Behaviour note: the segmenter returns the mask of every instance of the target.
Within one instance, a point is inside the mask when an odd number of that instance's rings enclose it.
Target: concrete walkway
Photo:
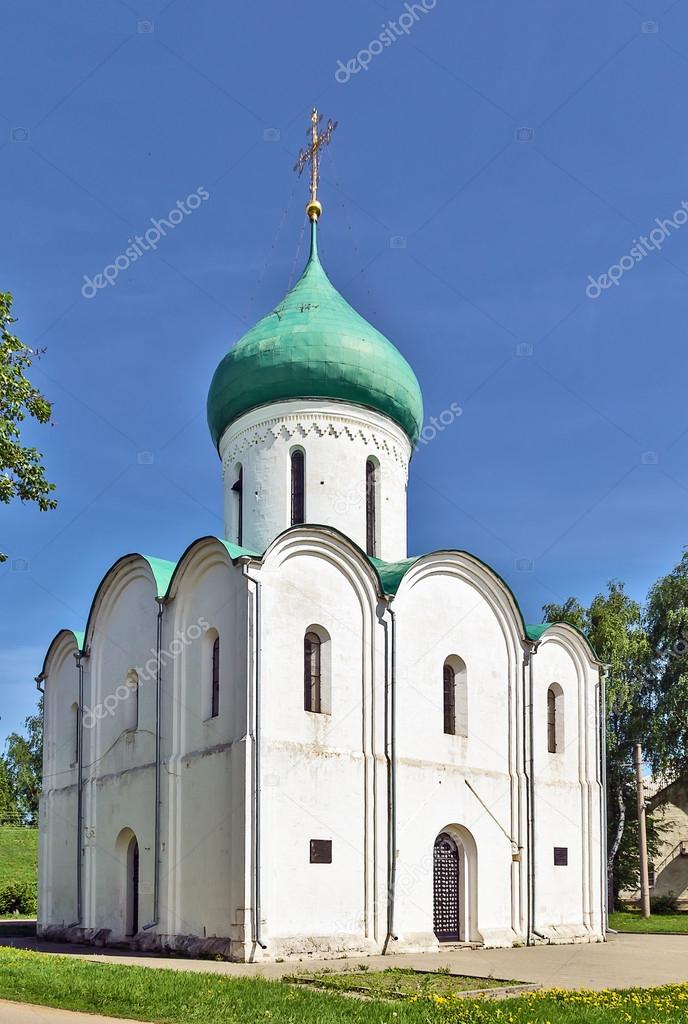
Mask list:
[[[4,1024],[113,1024],[113,1018],[64,1010],[0,1000],[0,1021]],[[117,1018],[119,1024],[141,1024],[141,1023]]]
[[[146,955],[43,942],[35,939],[5,939],[4,943],[43,952],[60,953],[100,962],[130,964],[168,970],[206,972],[232,977],[260,976],[271,979],[300,971],[312,971],[324,967],[334,971],[354,968],[364,962],[371,970],[399,966],[429,970],[448,966],[452,973],[536,983],[549,987],[602,989],[614,987],[651,986],[688,981],[688,935],[642,935],[620,934],[610,937],[607,943],[571,945],[546,945],[528,948],[495,950],[471,949],[446,951],[432,954],[365,957],[319,961],[307,959],[269,964],[243,964]]]

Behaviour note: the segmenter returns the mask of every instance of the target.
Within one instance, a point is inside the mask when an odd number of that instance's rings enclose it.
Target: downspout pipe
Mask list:
[[[77,815],[76,838],[76,884],[77,906],[77,919],[73,926],[83,926],[83,876],[82,853],[83,819],[83,722],[84,700],[84,670],[83,659],[89,656],[90,652],[88,648],[74,652],[78,672],[77,737]]]
[[[42,685],[46,678],[47,678],[46,673],[42,672],[37,676],[34,679],[36,685],[37,691],[41,694],[41,698],[38,700],[42,699],[45,694],[45,690],[43,685]],[[43,706],[43,722],[44,720],[44,704]],[[41,773],[43,777],[43,768]],[[44,728],[43,733],[44,735]]]
[[[382,951],[383,955],[387,953],[389,942],[399,939],[394,930],[396,873],[397,829],[397,766],[396,743],[396,616],[390,599],[388,606],[390,621],[390,629],[388,634],[386,620],[385,631],[386,639],[391,648],[390,656],[385,659],[386,714],[385,719],[386,740],[385,744],[388,769],[388,890],[387,913],[387,933]]]
[[[255,624],[254,649],[255,667],[254,708],[253,715],[249,714],[249,736],[253,749],[252,809],[254,826],[253,833],[252,898],[254,910],[253,917],[252,942],[263,950],[267,950],[267,945],[262,941],[261,930],[262,903],[261,882],[261,691],[262,673],[261,644],[261,594],[260,581],[249,574],[250,559],[246,559],[242,564],[243,575],[254,585],[255,605]]]
[[[607,771],[607,718],[606,695],[606,681],[610,666],[600,666],[599,682],[600,690],[599,710],[600,718],[599,724],[600,742],[600,775],[601,797],[601,827],[602,891],[602,932],[605,936],[608,930],[609,900],[608,838]]]
[[[548,942],[549,938],[535,929],[536,903],[536,859],[535,855],[536,835],[534,758],[534,668],[533,661],[539,645],[535,644],[528,653],[528,760],[527,776],[528,780],[528,859],[529,881],[529,924],[527,940],[528,945],[533,945],[532,936]]]
[[[156,685],[155,708],[155,770],[154,846],[153,918],[143,926],[143,930],[149,930],[159,924],[160,885],[161,807],[161,720],[162,698],[162,663],[161,659],[162,647],[163,618],[165,603],[164,599],[158,598],[158,605],[156,639]]]

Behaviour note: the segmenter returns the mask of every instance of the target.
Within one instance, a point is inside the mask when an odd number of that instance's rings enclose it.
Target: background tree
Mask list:
[[[11,780],[8,768],[4,758],[0,755],[0,826],[5,825],[18,824],[18,818],[15,798],[13,792]]]
[[[634,803],[635,799],[633,757],[633,744],[647,734],[641,698],[651,666],[651,649],[640,605],[626,594],[622,582],[610,581],[605,594],[598,594],[587,609],[574,598],[569,598],[563,605],[549,604],[542,607],[546,621],[565,621],[581,630],[591,643],[599,658],[606,666],[607,732],[608,873],[611,896],[615,899],[621,884],[625,884],[628,875],[638,871],[637,844],[626,830],[626,822],[635,818]]]
[[[684,552],[680,562],[665,576],[659,579],[649,593],[646,612],[646,627],[653,650],[652,671],[647,674],[642,695],[648,755],[654,773],[669,780],[688,774],[688,552]]]
[[[16,496],[23,502],[35,502],[41,510],[56,508],[56,501],[49,496],[56,486],[45,479],[41,453],[35,448],[21,444],[21,424],[28,416],[43,424],[50,422],[51,404],[28,380],[26,373],[41,352],[32,350],[11,333],[11,325],[16,321],[11,315],[12,295],[0,291],[0,501],[7,503]],[[6,560],[6,556],[0,552],[0,561]]]
[[[16,824],[33,825],[38,824],[38,808],[42,776],[43,718],[43,698],[41,698],[37,713],[25,719],[26,736],[14,732],[8,736],[4,760],[10,783],[10,791],[13,795],[17,816]]]

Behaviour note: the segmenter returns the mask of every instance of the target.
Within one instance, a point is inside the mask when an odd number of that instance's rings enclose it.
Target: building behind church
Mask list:
[[[605,935],[601,667],[584,638],[566,623],[527,625],[509,585],[481,559],[459,548],[408,558],[406,505],[409,464],[423,424],[422,398],[414,372],[396,348],[348,305],[326,276],[317,252],[319,204],[309,203],[312,252],[295,288],[224,356],[212,380],[208,401],[209,428],[220,457],[224,484],[225,535],[194,540],[175,562],[133,552],[118,559],[98,585],[83,632],[63,630],[52,640],[39,679],[45,691],[45,737],[40,849],[39,933],[46,937],[225,956],[238,960],[430,950],[460,942],[499,946],[540,942],[600,941]]]

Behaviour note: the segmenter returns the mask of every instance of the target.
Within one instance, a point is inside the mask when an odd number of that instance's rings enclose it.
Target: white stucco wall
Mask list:
[[[399,761],[398,870],[400,880],[395,921],[401,944],[428,946],[433,942],[433,847],[438,834],[447,830],[465,848],[461,938],[493,944],[511,943],[522,934],[521,879],[511,856],[519,842],[517,804],[520,770],[516,757],[519,645],[515,618],[486,572],[465,555],[427,556],[405,577],[393,605],[397,619],[397,748]],[[444,734],[443,703],[443,665],[454,655],[466,664],[467,708],[467,737]],[[481,800],[491,809],[487,814]]]
[[[137,837],[140,854],[140,925],[153,919],[152,884],[154,854],[154,832],[155,676],[145,677],[138,689],[138,728],[131,728],[136,694],[125,695],[126,680],[132,669],[144,676],[143,666],[155,654],[157,611],[155,583],[147,562],[135,556],[119,564],[108,574],[96,597],[85,642],[91,652],[85,663],[83,872],[84,876],[84,907],[83,926],[91,929],[110,928],[115,936],[124,936],[126,923],[124,910],[126,879],[122,832],[129,828]]]
[[[597,939],[601,929],[601,865],[597,667],[583,641],[568,627],[551,627],[536,646],[525,639],[517,607],[504,584],[478,560],[460,552],[439,552],[421,559],[407,572],[391,605],[380,595],[377,575],[356,547],[334,530],[304,526],[289,530],[270,545],[263,559],[232,562],[224,546],[210,537],[191,546],[177,568],[162,616],[160,892],[158,921],[136,940],[188,948],[188,937],[218,943],[235,958],[271,959],[317,952],[327,955],[380,951],[387,937],[391,782],[396,771],[395,897],[392,950],[437,948],[433,927],[433,845],[444,830],[458,843],[461,869],[460,938],[496,946],[526,941],[528,925],[552,941]],[[140,926],[152,922],[155,860],[155,673],[145,673],[155,651],[159,608],[150,565],[137,555],[117,563],[98,591],[88,629],[84,679],[86,712],[102,707],[136,668],[140,675],[138,727],[132,728],[128,693],[84,731],[83,928],[122,941],[126,927],[126,844],[134,833],[140,846]],[[42,808],[40,923],[42,930],[75,922],[76,798],[71,707],[76,697],[75,643],[66,633],[50,650],[46,683],[45,791]],[[306,712],[303,701],[303,637],[312,628],[326,637],[323,664],[329,698],[326,714]],[[442,668],[448,658],[461,659],[466,668],[466,735],[444,735]],[[563,747],[555,755],[547,752],[546,692],[553,682],[563,689]],[[535,859],[529,863],[527,781],[531,753],[527,739],[530,678],[526,655],[533,648],[532,665]],[[213,637],[220,637],[220,715],[210,718]],[[332,864],[310,864],[310,840],[332,840]],[[527,876],[535,871],[535,916],[530,920]],[[568,847],[568,866],[553,866],[553,846]],[[394,762],[391,743],[393,694],[395,731]]]
[[[291,491],[290,456],[295,447],[305,452],[305,522],[336,527],[366,550],[366,460],[371,457],[379,462],[379,499],[377,503],[377,556],[391,562],[406,557],[406,490],[411,447],[407,436],[394,422],[376,412],[343,402],[315,400],[295,400],[271,404],[243,415],[225,431],[219,446],[223,466],[225,501],[225,537],[236,544],[238,537],[238,499],[232,488],[237,479],[239,464],[243,470],[243,545],[261,554],[276,536],[291,525]]]
[[[570,630],[555,627],[546,634],[534,657],[533,691],[535,729],[533,750],[536,802],[535,807],[536,925],[537,930],[582,930],[598,934],[601,926],[601,903],[600,788],[598,779],[599,739],[597,669]],[[563,716],[563,736],[559,735],[556,753],[548,752],[547,731],[547,690],[555,683],[563,690],[563,708],[557,709]],[[569,864],[560,867],[554,864],[554,847],[567,848]]]
[[[77,796],[76,720],[75,706],[78,702],[78,678],[75,657],[77,646],[74,635],[66,631],[58,635],[49,652],[45,666],[50,674],[50,686],[45,690],[44,707],[44,746],[43,787],[40,802],[38,909],[38,922],[70,925],[77,920],[76,878],[77,822],[76,804]]]
[[[283,539],[271,550],[259,575],[262,596],[261,731],[263,921],[265,937],[274,956],[276,947],[287,954],[314,947],[329,951],[376,948],[384,940],[384,831],[379,828],[380,811],[386,800],[386,784],[381,743],[384,649],[376,618],[377,599],[373,572],[336,539],[312,536],[312,531],[301,530]],[[328,637],[323,652],[324,677],[331,694],[330,713],[320,714],[304,711],[303,635],[315,626]],[[310,864],[310,839],[332,841],[332,864]]]
[[[247,703],[247,585],[240,568],[233,566],[227,553],[217,541],[209,540],[195,546],[178,570],[166,616],[166,648],[176,636],[188,641],[191,627],[198,624],[203,631],[197,639],[186,643],[164,672],[164,779],[163,828],[167,844],[163,868],[163,892],[166,911],[160,930],[170,935],[224,936],[242,942],[244,938],[243,920],[245,904],[245,818]],[[219,715],[211,718],[212,648],[214,638],[219,636]]]

